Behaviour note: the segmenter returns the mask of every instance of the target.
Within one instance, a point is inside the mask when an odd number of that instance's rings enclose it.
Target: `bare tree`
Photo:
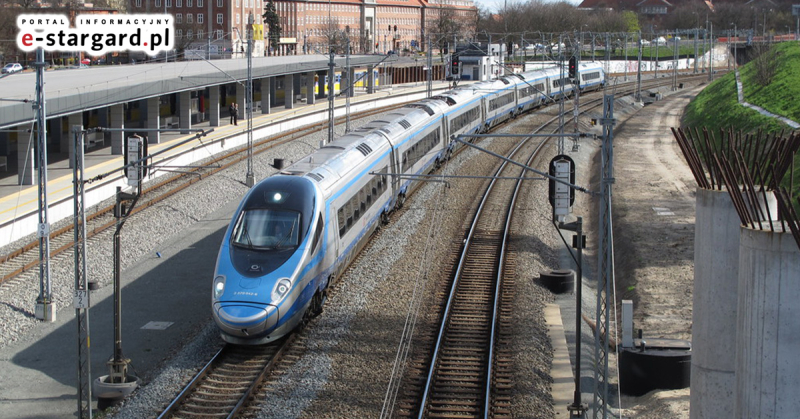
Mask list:
[[[764,87],[770,84],[774,78],[777,65],[777,54],[774,48],[772,48],[767,44],[759,42],[753,44],[753,48],[750,51],[752,59],[752,64],[755,69],[755,78],[757,83]]]
[[[434,41],[434,43],[441,51],[445,48],[449,42],[461,35],[464,27],[463,22],[458,19],[454,9],[445,7],[439,7],[431,10],[435,10],[435,14],[428,22],[426,32]]]

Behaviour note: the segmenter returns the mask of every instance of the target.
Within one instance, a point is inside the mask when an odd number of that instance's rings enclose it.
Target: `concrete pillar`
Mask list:
[[[736,331],[736,310],[738,302],[738,265],[737,258],[739,250],[740,220],[727,191],[708,190],[697,187],[694,250],[694,283],[693,296],[690,419],[709,419],[733,417],[735,380],[735,351]]]
[[[294,78],[292,74],[288,74],[284,76],[284,87],[285,105],[286,109],[292,109],[294,105]]]
[[[179,126],[181,129],[180,134],[188,134],[191,127],[191,91],[184,91],[179,93],[178,102],[178,106]]]
[[[374,66],[368,66],[367,68],[367,72],[368,72],[366,84],[367,88],[366,93],[370,94],[374,93],[374,77],[373,73],[375,68]]]
[[[735,418],[757,419],[761,418],[782,419],[796,418],[800,408],[800,400],[797,390],[800,386],[800,358],[798,354],[800,342],[800,250],[790,232],[776,232],[741,227],[739,254],[739,291],[737,324]]]
[[[77,113],[70,114],[66,117],[67,119],[67,128],[66,135],[62,136],[61,141],[59,146],[61,152],[73,153],[73,150],[70,146],[72,138],[72,127],[75,125],[83,125],[82,111]]]
[[[272,80],[274,78],[267,78],[261,79],[261,114],[269,114],[271,105],[270,100],[271,100]]]
[[[354,82],[355,78],[355,68],[351,66],[347,73],[347,79],[342,81],[344,83],[341,87],[342,91],[347,91],[347,96],[352,97],[354,96],[354,89],[349,89],[351,82]]]
[[[68,130],[65,137],[62,137],[61,147],[62,153],[65,149],[68,153],[69,157],[69,168],[73,168],[74,154],[74,149],[73,145],[74,139],[74,134],[72,131],[73,127],[77,125],[81,126],[85,129],[87,127],[83,127],[83,120],[82,111],[77,113],[69,114],[67,117],[68,122],[67,129]]]
[[[307,89],[306,94],[306,103],[312,105],[315,103],[315,92],[316,80],[315,82],[316,72],[310,72],[307,74],[306,85]]]
[[[238,120],[241,121],[246,118],[246,113],[245,102],[246,90],[243,84],[237,83],[236,86],[236,102],[238,105],[239,111],[238,116]]]
[[[35,185],[38,179],[36,174],[35,161],[35,151],[36,137],[32,136],[27,133],[18,132],[11,135],[16,134],[17,144],[18,185]],[[22,131],[29,129],[29,126],[17,126],[11,129]]]
[[[215,127],[220,125],[220,92],[221,86],[209,86],[209,99],[206,106],[208,107],[209,113],[210,126]]]
[[[115,129],[120,128],[124,128],[124,105],[119,104],[109,107],[110,119],[110,127]],[[122,132],[111,132],[111,155],[122,155],[124,147],[123,134]]]
[[[146,100],[147,115],[146,116],[146,127],[149,129],[156,129],[160,128],[160,97],[151,97]],[[156,144],[160,143],[160,132],[154,131],[150,131],[146,133],[147,135],[149,144]],[[113,150],[112,148],[112,154],[115,154]]]

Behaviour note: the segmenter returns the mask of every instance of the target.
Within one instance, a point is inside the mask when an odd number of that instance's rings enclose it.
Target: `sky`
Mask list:
[[[506,0],[475,0],[473,1],[484,8],[489,10],[496,11],[504,6]],[[582,0],[565,0],[565,1],[574,5],[579,4]],[[509,3],[518,2],[524,2],[528,0],[507,0]],[[542,0],[545,2],[555,2],[560,0]]]

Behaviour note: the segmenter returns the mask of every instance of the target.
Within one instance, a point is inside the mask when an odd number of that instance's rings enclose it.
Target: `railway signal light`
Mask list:
[[[569,59],[568,70],[568,78],[573,79],[577,78],[577,57],[573,56]]]
[[[451,66],[451,73],[454,77],[458,75],[460,75],[460,63],[458,59],[454,57],[451,61],[452,61]]]
[[[558,182],[551,177],[549,181],[549,200],[553,210],[553,220],[562,223],[571,211],[575,197],[575,190],[570,186],[562,182],[574,184],[575,180],[575,163],[569,156],[563,155],[558,155],[551,160],[549,167],[549,175],[559,180]]]
[[[134,135],[126,138],[126,152],[124,161],[125,165],[125,175],[128,181],[128,185],[133,186],[137,186],[148,174],[148,168],[145,161],[139,161],[148,155],[147,148],[147,138],[138,135]]]

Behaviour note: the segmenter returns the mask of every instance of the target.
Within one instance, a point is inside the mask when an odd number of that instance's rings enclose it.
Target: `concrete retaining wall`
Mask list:
[[[740,236],[739,291],[736,349],[735,417],[745,419],[769,418],[780,419],[797,418],[800,411],[800,399],[798,391],[800,383],[800,251],[791,234],[757,230],[742,227]],[[728,350],[720,347],[720,351]]]
[[[694,254],[694,271],[690,415],[690,419],[712,419],[733,417],[735,380],[736,311],[738,302],[738,264],[740,220],[727,191],[709,190],[698,188],[696,194],[696,212]]]

